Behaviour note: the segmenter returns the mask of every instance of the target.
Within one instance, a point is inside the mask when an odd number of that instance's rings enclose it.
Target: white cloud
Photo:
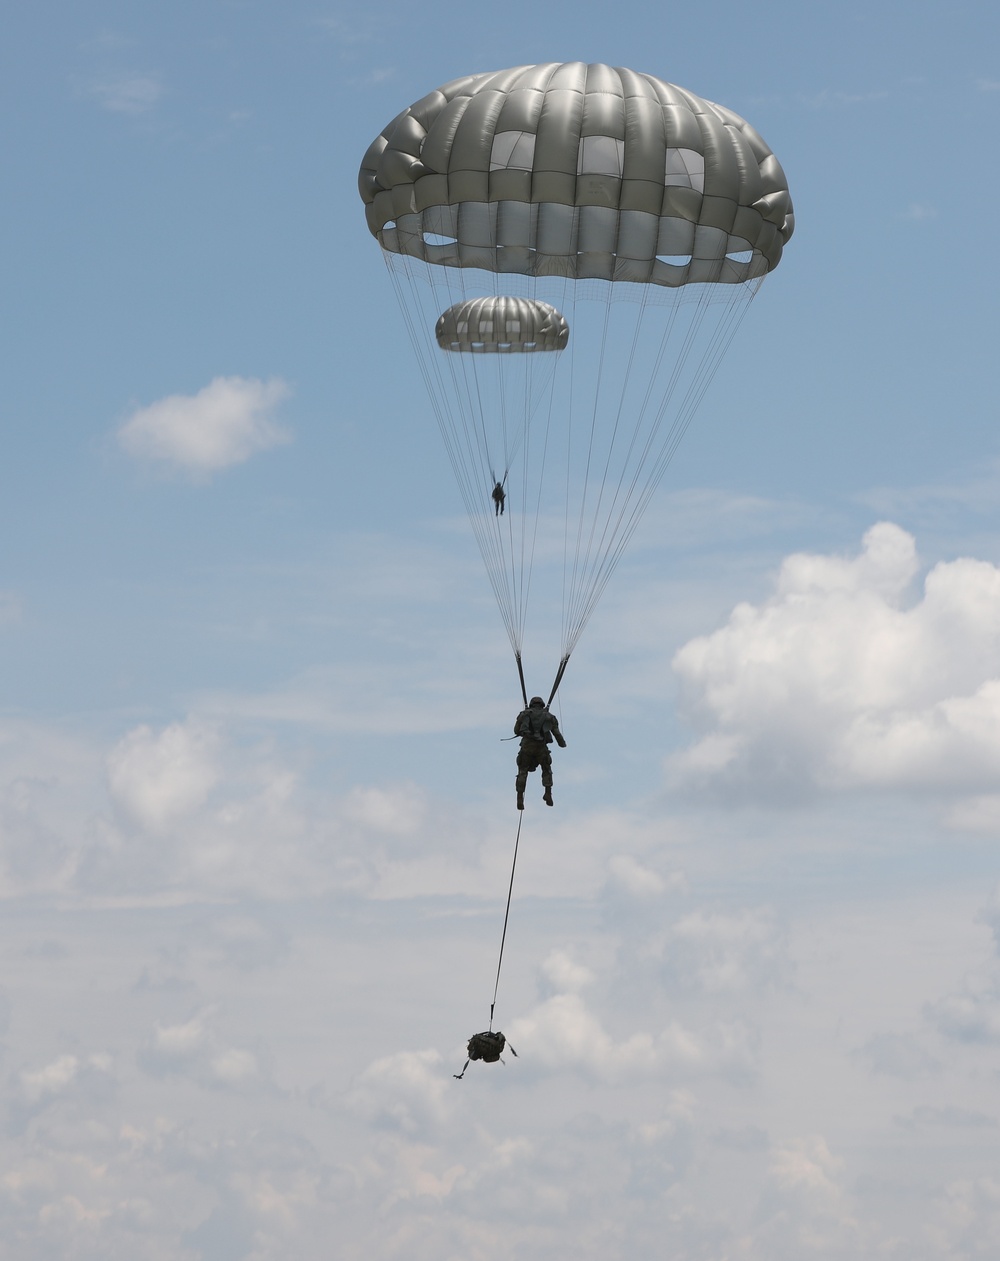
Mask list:
[[[23,1070],[19,1076],[21,1091],[26,1101],[36,1103],[45,1096],[58,1094],[72,1083],[77,1074],[79,1062],[75,1055],[63,1055],[51,1063],[37,1070]]]
[[[450,1115],[453,1083],[451,1077],[442,1071],[442,1058],[436,1050],[408,1051],[403,1050],[377,1059],[362,1072],[348,1093],[346,1101],[351,1111],[377,1126],[397,1130],[411,1137],[427,1134],[438,1129]]]
[[[629,854],[613,855],[608,864],[609,875],[611,883],[633,897],[639,899],[652,899],[660,897],[668,888],[684,888],[683,876],[677,874],[666,880],[656,872],[644,866]]]
[[[410,781],[376,783],[337,790],[326,783],[311,784],[301,758],[290,765],[258,731],[250,741],[224,723],[195,715],[160,728],[141,723],[109,747],[68,738],[63,731],[13,722],[0,725],[0,897],[47,892],[73,897],[178,901],[250,893],[267,901],[350,890],[372,896],[410,899],[427,893],[490,896],[509,878],[509,830],[491,807],[459,808],[451,798],[432,797]],[[205,947],[229,966],[253,969],[287,949],[283,934],[249,916],[238,916]],[[567,888],[564,856],[536,875],[543,888]],[[600,869],[597,853],[574,876],[590,888],[599,885]],[[567,822],[559,850],[572,846],[572,824]]]
[[[925,1127],[939,1127],[965,1129],[996,1129],[1000,1124],[995,1117],[985,1113],[951,1105],[943,1107],[921,1105],[914,1108],[908,1116],[896,1118],[898,1124],[906,1128]]]
[[[100,798],[101,758],[98,751],[62,724],[40,724],[9,718],[0,724],[0,892],[5,898],[32,890],[36,893],[64,888],[74,878],[79,857],[87,842],[87,819]]]
[[[987,962],[967,971],[960,989],[924,1005],[924,1015],[934,1029],[949,1040],[971,1047],[991,1047],[1000,1044],[1000,962],[992,956]],[[1000,889],[996,889],[975,918],[977,922],[991,928],[994,949],[1000,950]]]
[[[931,1022],[944,1036],[962,1043],[983,1043],[993,1045],[1000,1044],[1000,984],[996,982],[986,988],[979,990],[969,989],[962,993],[950,995],[927,1006],[926,1013]]]
[[[836,1200],[841,1193],[838,1183],[838,1175],[843,1168],[844,1162],[832,1154],[823,1138],[818,1136],[806,1140],[800,1140],[782,1147],[776,1148],[772,1155],[770,1173],[775,1185],[786,1191],[791,1191],[830,1200]]]
[[[255,1084],[259,1076],[259,1069],[256,1056],[249,1050],[238,1048],[227,1048],[212,1056],[209,1064],[214,1079],[226,1086],[236,1087],[251,1083]]]
[[[102,1051],[85,1056],[67,1053],[38,1068],[26,1068],[13,1076],[8,1098],[8,1125],[12,1132],[21,1133],[32,1119],[47,1109],[67,1104],[87,1109],[106,1101],[114,1087],[111,1056]]]
[[[771,912],[766,909],[746,909],[730,912],[699,909],[679,918],[667,932],[661,948],[664,965],[674,979],[702,989],[708,993],[745,992],[749,989],[787,984],[791,971],[786,944]]]
[[[663,1075],[722,1074],[743,1078],[754,1069],[756,1058],[755,1035],[737,1020],[711,1022],[697,1032],[672,1019],[655,1032],[638,1031],[618,1040],[610,1034],[580,993],[596,979],[588,969],[576,963],[566,952],[556,950],[548,956],[540,968],[543,992],[558,989],[524,1016],[514,1021],[505,1032],[523,1059],[559,1072],[576,1070],[603,1082],[615,1084],[630,1079]]]
[[[376,833],[392,838],[410,838],[425,825],[428,811],[427,794],[413,782],[385,787],[356,787],[349,792],[345,805],[347,817]]]
[[[606,1031],[578,994],[559,994],[545,1001],[526,1016],[515,1021],[510,1030],[511,1042],[536,1062],[560,1071],[572,1069],[582,1070],[603,1080],[617,1080],[628,1074],[647,1074],[655,1072],[660,1065],[666,1043],[676,1058],[694,1065],[702,1058],[702,1050],[696,1038],[681,1026],[674,1026],[661,1035],[662,1045],[649,1032],[639,1032],[617,1042]]]
[[[290,392],[288,385],[277,377],[265,382],[253,378],[219,377],[194,395],[173,395],[135,411],[118,431],[119,442],[130,455],[141,460],[158,461],[197,476],[204,476],[249,459],[252,455],[291,440],[290,433],[276,424],[271,415]]]
[[[247,1048],[224,1045],[211,1023],[211,1012],[202,1012],[184,1023],[173,1025],[157,1025],[136,1053],[139,1066],[152,1077],[161,1079],[173,1076],[186,1078],[199,1085],[210,1088],[240,1091],[267,1089],[267,1078],[258,1055]]]
[[[871,1038],[856,1054],[866,1059],[875,1073],[892,1076],[904,1080],[912,1080],[940,1073],[942,1064],[927,1052],[913,1034],[881,1033]]]
[[[984,907],[980,911],[977,917],[978,922],[985,924],[991,929],[996,947],[1000,952],[1000,886],[993,889],[993,891]]]
[[[592,983],[595,975],[587,968],[575,962],[568,953],[562,950],[557,950],[550,953],[541,966],[542,976],[555,991],[566,993],[577,993]]]
[[[108,756],[109,787],[114,802],[143,827],[158,832],[201,807],[218,778],[215,756],[218,743],[216,729],[193,721],[171,724],[158,734],[145,725],[134,729],[119,742]]]
[[[882,1248],[867,1248],[860,1224],[854,1216],[854,1207],[842,1184],[845,1162],[834,1155],[822,1135],[780,1143],[773,1148],[765,1185],[756,1211],[752,1243],[746,1255],[754,1261],[787,1261],[809,1256],[831,1258],[868,1256]]]
[[[953,793],[981,793],[1000,786],[1000,569],[986,562],[963,558],[937,565],[926,577],[921,598],[907,605],[906,597],[919,565],[913,538],[898,527],[884,521],[867,532],[860,555],[850,558],[800,554],[789,557],[781,567],[773,597],[759,605],[739,604],[724,628],[686,644],[673,659],[688,715],[705,730],[699,742],[668,763],[674,784],[690,788],[717,786],[747,796],[865,788],[926,790]]]
[[[268,966],[285,957],[288,950],[288,934],[282,927],[252,916],[235,914],[225,916],[212,924],[203,936],[204,945],[211,957],[222,965],[246,972]]]
[[[697,1146],[695,1127],[693,1123],[694,1099],[687,1091],[673,1091],[670,1095],[666,1106],[658,1117],[655,1113],[635,1127],[625,1146],[629,1160],[628,1192],[630,1197],[644,1199],[652,1203],[661,1202],[667,1189],[682,1181],[694,1159]]]
[[[1000,1253],[1000,1183],[994,1175],[979,1178],[955,1181],[947,1187],[940,1203],[942,1221],[940,1235],[935,1231],[940,1249],[936,1256],[961,1257],[963,1261],[988,1261]]]
[[[163,94],[163,84],[159,75],[130,72],[119,72],[96,79],[89,84],[89,94],[105,109],[111,112],[136,115],[147,112],[154,107]]]

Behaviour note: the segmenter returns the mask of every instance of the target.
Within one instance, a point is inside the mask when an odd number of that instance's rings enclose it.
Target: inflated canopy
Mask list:
[[[445,350],[468,353],[524,353],[561,351],[566,347],[570,330],[565,319],[556,308],[542,301],[508,296],[489,296],[455,304],[443,313],[436,323],[435,334],[439,347]]]
[[[379,244],[518,666],[526,705],[523,647],[528,634],[532,670],[536,644],[559,640],[559,663],[548,701],[559,687],[565,667],[759,288],[779,262],[794,225],[784,170],[755,130],[732,111],[646,73],[578,62],[520,67],[456,79],[403,110],[368,147],[358,179],[369,229]],[[729,399],[733,426],[767,411],[769,359],[762,353]],[[504,511],[492,494],[498,482],[505,491]]]
[[[653,76],[602,64],[550,63],[464,77],[443,86],[400,113],[367,150],[358,180],[370,230],[385,250],[445,266],[529,275],[628,281],[672,287],[701,282],[735,284],[764,275],[775,267],[793,230],[792,206],[782,166],[754,129],[734,112]]]

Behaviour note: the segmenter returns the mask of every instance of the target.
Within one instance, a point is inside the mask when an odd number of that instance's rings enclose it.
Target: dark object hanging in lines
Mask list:
[[[506,1046],[516,1058],[517,1054],[512,1045],[507,1043],[505,1037],[502,1032],[485,1031],[474,1035],[469,1039],[467,1047],[467,1059],[461,1073],[453,1075],[456,1079],[462,1080],[470,1061],[481,1060],[486,1063],[502,1062],[501,1055]]]
[[[490,1005],[490,1021],[488,1030],[474,1035],[469,1040],[467,1047],[467,1059],[461,1073],[452,1075],[457,1079],[462,1079],[471,1060],[481,1060],[487,1063],[493,1063],[499,1060],[506,1045],[516,1058],[517,1054],[501,1032],[492,1030],[507,930],[516,864],[523,819],[523,815],[519,814],[507,901],[500,947],[493,999]]]

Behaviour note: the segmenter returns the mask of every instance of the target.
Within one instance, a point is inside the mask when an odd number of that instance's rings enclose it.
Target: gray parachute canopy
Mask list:
[[[564,317],[556,308],[543,301],[505,296],[493,296],[469,300],[453,305],[441,315],[436,324],[435,335],[440,349],[469,353],[524,353],[561,351],[566,347],[569,336],[569,327]]]
[[[776,266],[795,222],[782,166],[754,129],[736,113],[653,76],[602,64],[550,63],[464,77],[445,85],[400,113],[370,146],[361,166],[359,185],[371,231],[385,250],[445,266],[519,274],[627,281],[673,287],[699,282],[735,284],[764,275]]]
[[[455,79],[399,113],[369,146],[358,181],[369,229],[378,242],[516,660],[525,703],[524,649],[535,662],[558,643],[558,662],[550,702],[579,640],[759,288],[778,263],[794,228],[792,205],[783,168],[753,127],[732,111],[646,73],[578,62],[527,66]],[[716,400],[721,443],[728,429],[749,426],[768,413],[772,357],[761,348],[741,387]],[[502,514],[492,493],[498,481],[507,494]],[[561,353],[516,353],[548,348],[551,333]],[[526,312],[548,312],[532,330]]]

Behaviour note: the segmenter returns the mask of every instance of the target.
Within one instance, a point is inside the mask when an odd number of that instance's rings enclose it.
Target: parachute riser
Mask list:
[[[515,653],[515,658],[517,666],[523,701],[526,710],[528,707],[528,700],[525,679],[523,669],[522,659],[520,653]]]
[[[566,654],[561,660],[551,689],[547,703],[547,707],[550,706],[557,692],[563,678],[569,659],[569,654]],[[523,687],[523,675],[522,677],[522,689]]]

